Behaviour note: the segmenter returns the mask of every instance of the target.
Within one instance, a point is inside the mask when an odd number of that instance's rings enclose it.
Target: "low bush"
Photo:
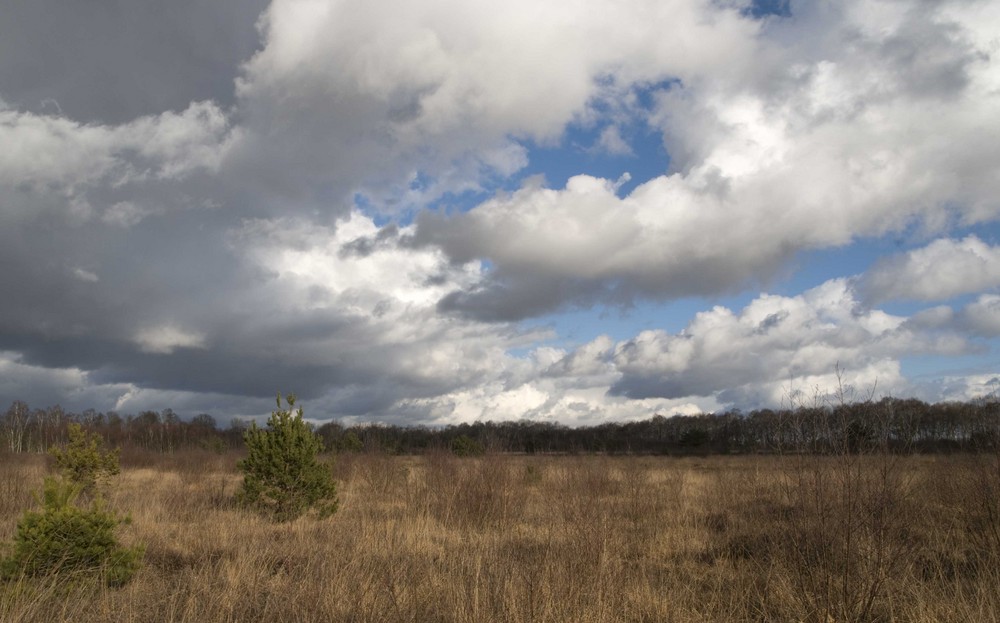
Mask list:
[[[0,563],[0,572],[6,580],[23,576],[32,577],[60,573],[80,572],[101,574],[109,585],[118,586],[128,582],[140,566],[143,547],[124,547],[118,543],[114,533],[117,527],[130,521],[129,517],[120,517],[103,509],[101,500],[92,500],[87,507],[76,504],[82,486],[52,477],[46,477],[41,496],[36,496],[42,509],[27,511],[17,525],[16,534],[8,555]]]

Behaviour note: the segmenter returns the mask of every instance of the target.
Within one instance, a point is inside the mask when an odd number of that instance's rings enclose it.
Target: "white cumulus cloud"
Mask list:
[[[988,245],[973,234],[963,239],[939,239],[922,248],[881,260],[862,277],[859,286],[866,300],[874,302],[903,299],[929,301],[945,300],[962,294],[975,293],[995,288],[1000,284],[1000,247]]]
[[[860,307],[846,279],[836,279],[795,297],[761,295],[738,312],[720,306],[698,314],[682,332],[647,331],[616,345],[611,359],[622,376],[612,385],[612,393],[635,398],[701,396],[715,396],[723,402],[739,402],[753,396],[765,403],[778,400],[790,385],[801,387],[820,386],[824,392],[832,392],[838,368],[855,384],[867,385],[889,391],[902,387],[898,358],[918,354],[962,354],[971,348],[966,340],[953,332],[918,330],[906,322],[906,318]]]

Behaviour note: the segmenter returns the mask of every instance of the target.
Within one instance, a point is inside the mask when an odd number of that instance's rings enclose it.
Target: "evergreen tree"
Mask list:
[[[282,409],[282,396],[278,394],[277,409],[271,413],[266,429],[258,428],[254,422],[243,434],[249,455],[238,464],[244,475],[244,482],[238,494],[239,503],[270,515],[277,521],[293,520],[315,507],[320,517],[327,517],[337,510],[336,486],[330,466],[319,462],[316,455],[323,450],[323,443],[304,420],[301,407],[293,411],[295,396],[286,396],[287,408]]]
[[[120,473],[119,459],[120,449],[109,451],[101,451],[102,439],[97,433],[87,433],[78,423],[71,423],[68,428],[69,443],[65,445],[52,448],[49,453],[55,458],[56,465],[66,479],[80,486],[84,492],[92,493],[98,483]]]
[[[27,511],[19,522],[13,543],[7,546],[10,553],[0,561],[0,576],[6,579],[46,575],[56,573],[100,573],[110,586],[119,586],[129,581],[140,566],[144,550],[143,546],[127,547],[120,545],[114,533],[118,526],[129,523],[130,517],[121,517],[104,509],[101,499],[92,500],[87,507],[76,501],[82,485],[52,477],[46,477],[41,495],[36,497],[41,509]]]

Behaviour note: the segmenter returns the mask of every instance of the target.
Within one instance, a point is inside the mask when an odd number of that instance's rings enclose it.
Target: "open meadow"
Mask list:
[[[1000,464],[996,455],[652,457],[490,455],[464,459],[444,453],[405,457],[347,453],[334,459],[341,508],[330,519],[274,523],[236,507],[233,496],[241,480],[236,455],[189,450],[169,454],[128,452],[107,496],[109,507],[133,517],[119,532],[125,544],[145,544],[142,569],[122,589],[74,578],[19,578],[0,585],[0,621],[214,622],[273,621],[551,622],[668,621],[1000,621]],[[0,456],[0,540],[8,542],[49,468],[44,454]]]

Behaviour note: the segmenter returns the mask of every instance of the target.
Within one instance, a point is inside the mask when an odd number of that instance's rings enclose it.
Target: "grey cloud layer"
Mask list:
[[[227,108],[233,101],[232,84],[235,68],[252,54],[260,41],[254,26],[258,15],[266,7],[266,0],[242,0],[238,2],[202,2],[198,0],[178,0],[165,4],[156,0],[105,1],[81,3],[52,0],[37,0],[30,2],[5,2],[0,20],[0,96],[11,106],[34,113],[59,114],[86,123],[122,124],[142,116],[186,109],[192,101],[212,100]]]

